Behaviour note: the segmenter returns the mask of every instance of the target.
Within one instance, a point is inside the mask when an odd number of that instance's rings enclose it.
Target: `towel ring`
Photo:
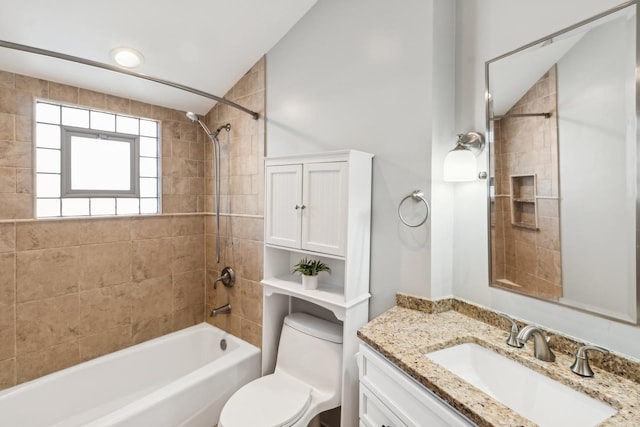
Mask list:
[[[424,197],[424,193],[420,190],[415,190],[410,194],[403,198],[399,204],[398,209],[398,214],[402,222],[406,225],[410,227],[418,227],[424,224],[427,220],[429,216],[430,210],[429,205],[427,201]],[[406,219],[403,216],[401,212],[401,208],[404,202],[408,200],[408,199],[412,199],[417,202],[423,202],[426,208],[426,213],[424,219],[420,222],[416,224],[412,224],[408,223]]]

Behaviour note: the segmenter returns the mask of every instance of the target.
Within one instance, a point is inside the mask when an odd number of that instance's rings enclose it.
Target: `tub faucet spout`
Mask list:
[[[232,312],[231,311],[231,305],[229,304],[225,304],[225,305],[212,309],[211,313],[210,314],[211,317],[215,317],[220,314],[224,314]]]

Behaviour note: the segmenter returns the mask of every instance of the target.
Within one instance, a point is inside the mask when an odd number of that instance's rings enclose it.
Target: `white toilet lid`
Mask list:
[[[220,427],[244,427],[248,426],[277,427],[289,426],[302,416],[309,406],[311,398],[311,387],[283,373],[264,376],[247,384],[237,391],[228,401],[223,408],[220,418]]]

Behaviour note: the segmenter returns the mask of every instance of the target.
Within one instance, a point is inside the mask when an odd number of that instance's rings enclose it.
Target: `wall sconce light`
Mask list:
[[[484,136],[476,132],[469,132],[465,134],[459,134],[456,147],[447,154],[444,161],[444,181],[455,182],[474,181],[480,177],[477,170],[477,164],[476,157],[483,151],[485,144]],[[486,179],[486,172],[484,176]]]

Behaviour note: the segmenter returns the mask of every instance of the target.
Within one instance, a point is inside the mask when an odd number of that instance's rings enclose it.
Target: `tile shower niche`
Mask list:
[[[511,218],[511,224],[514,226],[534,230],[538,230],[538,218],[536,198],[537,197],[536,190],[536,174],[527,174],[525,175],[510,175],[510,182]]]

